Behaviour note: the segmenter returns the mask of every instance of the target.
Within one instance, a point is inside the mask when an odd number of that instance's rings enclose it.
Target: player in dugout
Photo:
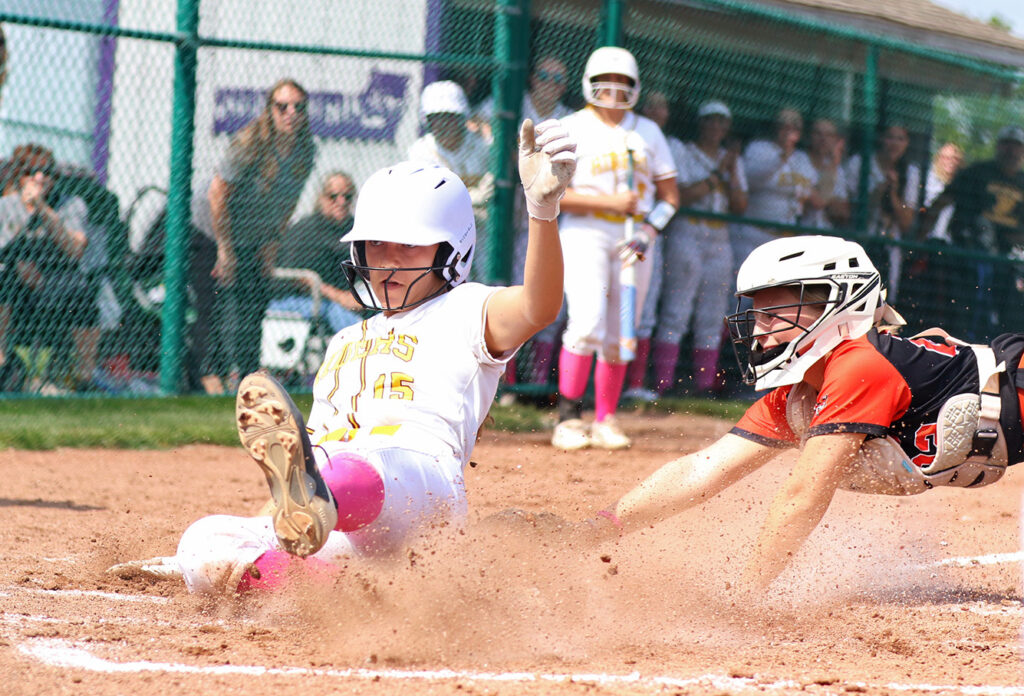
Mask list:
[[[859,244],[830,236],[778,238],[755,248],[737,272],[737,296],[751,298],[754,306],[726,317],[745,381],[768,393],[753,404],[729,432],[705,448],[666,463],[610,507],[581,525],[590,541],[600,541],[647,527],[707,500],[761,467],[783,449],[799,448],[799,457],[773,500],[741,580],[741,590],[757,592],[768,588],[823,518],[837,490],[888,495],[916,495],[938,486],[980,488],[1001,479],[1007,466],[1024,461],[1021,415],[1024,398],[1024,334],[1002,334],[986,345],[967,345],[935,327],[905,339],[888,331],[906,323],[886,301],[879,274]]]
[[[239,385],[235,414],[241,442],[267,478],[274,504],[272,514],[249,517],[210,515],[195,522],[183,533],[175,556],[124,563],[109,570],[117,575],[182,576],[190,592],[230,594],[283,589],[299,580],[327,577],[347,558],[387,557],[422,535],[461,528],[467,512],[464,470],[506,364],[525,341],[556,318],[562,302],[562,258],[557,221],[559,201],[575,169],[575,143],[558,120],[550,120],[535,126],[527,119],[520,131],[519,167],[529,217],[529,241],[523,285],[497,288],[467,281],[477,240],[471,200],[465,184],[449,169],[432,163],[404,162],[377,171],[364,184],[356,206],[353,229],[341,240],[352,245],[351,260],[344,264],[355,297],[379,313],[334,335],[313,385],[314,402],[307,425],[286,391],[265,372],[250,373]]]

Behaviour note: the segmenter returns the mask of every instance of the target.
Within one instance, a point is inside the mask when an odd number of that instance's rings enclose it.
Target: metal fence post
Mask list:
[[[513,204],[517,178],[515,174],[517,133],[516,128],[520,118],[522,95],[525,84],[525,43],[522,39],[524,23],[528,23],[529,11],[529,0],[500,0],[495,19],[494,55],[497,66],[493,76],[492,93],[495,106],[490,170],[494,178],[495,186],[488,213],[487,232],[490,242],[484,269],[485,283],[509,283],[515,221],[513,217]]]
[[[601,46],[621,46],[623,37],[623,24],[624,4],[623,0],[605,0],[603,6],[604,15],[602,24],[601,41]]]
[[[868,234],[870,172],[874,148],[875,131],[878,118],[878,72],[879,48],[877,44],[870,44],[867,51],[863,83],[863,116],[861,125],[862,141],[860,150],[861,162],[858,183],[858,196],[853,218],[855,233],[861,235]]]
[[[160,369],[160,389],[165,394],[179,393],[184,340],[190,218],[191,178],[192,171],[199,14],[199,0],[179,0],[177,12],[177,28],[181,37],[176,46],[170,175],[167,211],[164,275],[166,294],[162,317]]]

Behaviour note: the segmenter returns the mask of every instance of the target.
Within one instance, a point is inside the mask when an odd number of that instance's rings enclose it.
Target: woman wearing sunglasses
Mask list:
[[[207,186],[199,188],[192,202],[193,225],[201,234],[194,235],[191,287],[196,296],[197,317],[192,332],[190,374],[198,370],[203,388],[209,393],[223,392],[222,377],[232,370],[244,375],[259,368],[261,320],[270,298],[270,274],[283,233],[314,163],[316,151],[307,115],[308,93],[292,78],[281,79],[269,90],[262,112],[234,136]],[[217,326],[216,336],[210,337],[210,326]]]
[[[356,188],[350,175],[341,171],[334,171],[324,177],[312,214],[301,219],[289,227],[283,239],[275,265],[280,268],[300,268],[315,271],[321,280],[320,292],[326,301],[320,304],[319,317],[325,320],[333,333],[361,320],[362,316],[356,313],[363,308],[352,296],[341,265],[349,259],[349,245],[343,245],[339,240],[352,229]],[[313,305],[308,281],[288,281],[287,290],[278,293],[268,306],[271,311],[297,312],[310,321],[313,317]],[[296,284],[303,287],[299,292]]]

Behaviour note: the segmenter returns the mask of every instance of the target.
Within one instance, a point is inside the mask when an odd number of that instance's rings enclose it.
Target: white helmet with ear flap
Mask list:
[[[809,368],[844,340],[865,335],[876,323],[876,319],[898,317],[895,311],[887,312],[879,273],[859,244],[836,237],[822,236],[799,236],[772,240],[756,248],[743,263],[737,275],[737,311],[726,318],[744,381],[759,390],[798,383]],[[778,287],[793,288],[794,300],[783,305],[746,310],[742,299],[763,290]],[[803,333],[790,341],[765,349],[762,344],[766,317],[776,317],[778,331],[792,329],[798,321]],[[795,309],[801,313],[810,312],[813,320],[799,318],[778,321],[783,308],[791,318]]]
[[[446,283],[433,297],[467,280],[471,268],[476,238],[476,230],[471,199],[465,184],[451,169],[431,163],[406,161],[378,170],[363,184],[355,207],[353,229],[340,240],[351,244],[351,260],[343,264],[357,298],[365,306],[376,309],[406,309],[413,305],[387,303],[376,297],[367,281],[368,269],[364,251],[366,241],[388,242],[420,246],[440,244],[433,265],[426,268],[420,278],[435,272]]]
[[[590,104],[610,108],[633,109],[639,100],[640,92],[640,80],[637,62],[632,54],[626,49],[612,46],[597,48],[590,56],[586,64],[582,80],[582,87],[585,100]],[[602,90],[612,90],[623,94],[624,100],[614,107],[597,100],[597,93]],[[631,85],[609,82],[594,82],[594,78],[606,74],[624,75],[632,81]]]

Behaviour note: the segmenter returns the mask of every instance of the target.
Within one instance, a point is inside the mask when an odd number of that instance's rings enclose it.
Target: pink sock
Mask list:
[[[718,351],[707,349],[694,349],[693,354],[694,376],[694,384],[699,391],[706,391],[712,388],[715,383],[717,368]]]
[[[533,365],[531,382],[535,384],[547,384],[551,370],[551,365],[554,354],[555,343],[544,341],[535,341],[533,345]]]
[[[656,341],[653,346],[654,388],[659,394],[665,394],[675,383],[675,376],[680,350],[679,346],[673,343]]]
[[[572,400],[578,400],[582,397],[586,388],[593,359],[593,355],[580,355],[562,348],[559,358],[559,390],[562,396]]]
[[[627,389],[638,389],[643,387],[649,360],[651,347],[651,339],[638,339],[636,353],[634,360],[629,363],[626,380]]]
[[[607,417],[615,413],[626,375],[627,364],[621,363],[614,364],[598,360],[595,370],[595,422],[601,422]]]
[[[366,526],[375,520],[383,507],[385,494],[384,485],[380,475],[364,457],[349,452],[336,452],[330,456],[327,463],[319,470],[338,505],[338,521],[334,530],[345,532],[351,532]]]
[[[270,550],[261,555],[253,564],[251,569],[244,574],[236,589],[238,595],[253,591],[274,592],[280,591],[288,585],[290,579],[315,580],[329,580],[338,568],[324,561],[312,557],[302,558],[289,554],[282,550]]]

